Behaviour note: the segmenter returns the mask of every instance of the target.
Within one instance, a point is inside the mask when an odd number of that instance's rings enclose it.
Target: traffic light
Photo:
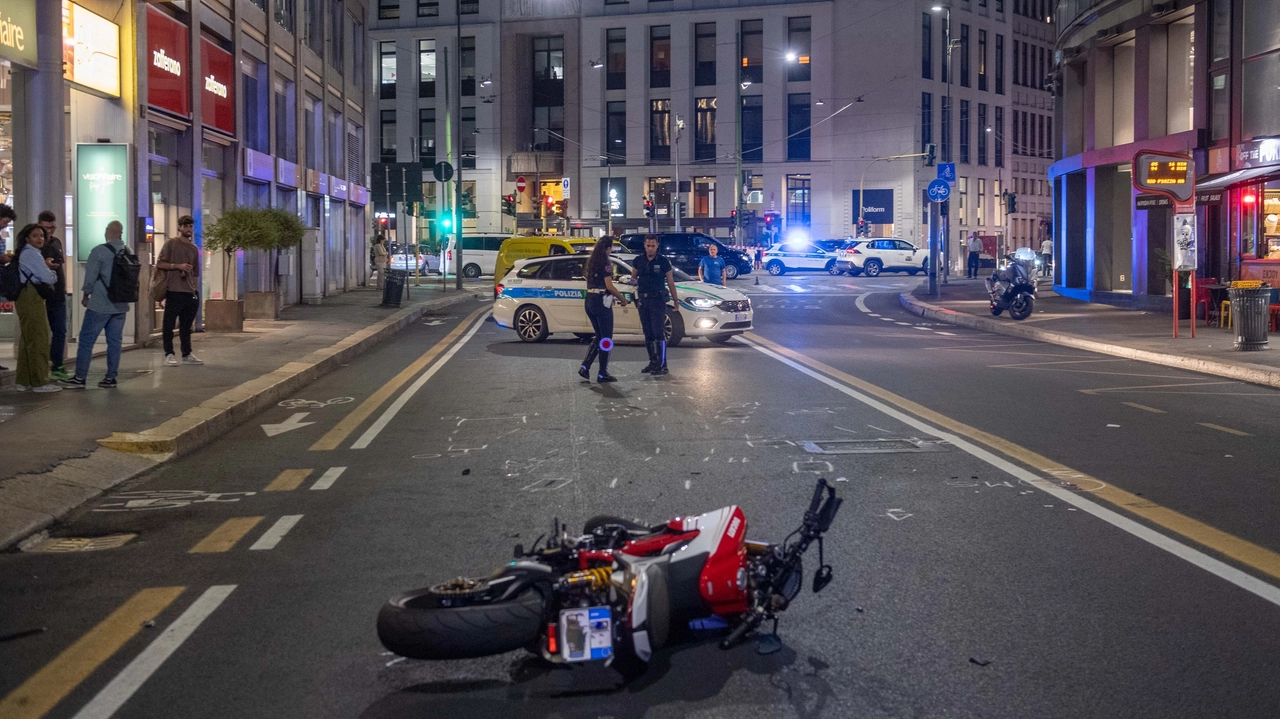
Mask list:
[[[1013,214],[1017,212],[1017,197],[1016,193],[1010,192],[1007,195],[1007,214]]]
[[[564,203],[561,201],[554,201],[549,203],[549,212],[554,217],[563,217],[565,213]]]
[[[681,201],[677,201],[675,204],[674,211],[676,218],[683,218],[685,210],[685,203]]]
[[[859,218],[857,225],[857,237],[869,237],[869,224],[863,218]]]
[[[651,218],[655,217],[655,207],[653,201],[647,195],[644,199],[644,209],[646,218]]]
[[[516,195],[505,195],[502,197],[503,205],[503,214],[509,215],[514,217],[517,214],[516,209]]]
[[[737,224],[737,210],[735,209],[730,211],[731,220],[736,227]]]
[[[450,213],[443,211],[438,215],[437,224],[446,235],[452,227],[452,217]]]
[[[924,166],[934,166],[936,161],[936,144],[932,143],[925,144],[925,153]]]

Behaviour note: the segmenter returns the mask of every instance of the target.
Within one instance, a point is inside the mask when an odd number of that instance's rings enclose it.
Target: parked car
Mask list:
[[[817,244],[808,241],[796,242],[775,243],[763,252],[763,267],[773,276],[782,275],[789,271],[802,270],[812,270],[825,271],[831,274],[840,274],[834,269],[837,259],[834,253],[825,250]]]
[[[869,238],[851,242],[838,251],[835,269],[836,273],[843,272],[855,276],[864,272],[871,277],[879,276],[883,271],[904,271],[911,275],[915,275],[927,269],[928,251],[917,247],[904,240],[893,238]]]
[[[729,247],[707,235],[699,233],[659,233],[659,253],[669,259],[675,267],[692,276],[697,276],[699,264],[702,258],[708,256],[708,247],[715,244],[718,248],[718,256],[725,261],[725,280],[731,280],[751,272],[753,265],[751,257],[743,252]],[[621,242],[629,254],[635,255],[644,254],[644,233],[634,233],[621,236]]]
[[[439,272],[440,259],[437,255],[425,253],[416,256],[411,254],[396,254],[390,255],[389,268],[395,270],[404,270],[411,274],[416,270],[423,275]]]

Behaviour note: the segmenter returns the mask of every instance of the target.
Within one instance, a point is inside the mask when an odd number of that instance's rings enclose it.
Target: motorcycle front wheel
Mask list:
[[[538,589],[530,587],[507,601],[485,601],[481,598],[488,591],[488,580],[457,579],[444,584],[405,593],[391,599],[382,607],[377,620],[378,636],[385,647],[398,655],[414,659],[441,660],[490,656],[533,645],[538,639],[543,623],[545,598]]]
[[[1033,313],[1034,304],[1034,300],[1030,295],[1022,294],[1014,298],[1011,302],[1009,308],[1009,314],[1012,319],[1020,321],[1025,319]]]

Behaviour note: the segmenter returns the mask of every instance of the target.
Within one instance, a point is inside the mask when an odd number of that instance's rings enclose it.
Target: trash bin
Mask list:
[[[387,307],[400,307],[408,272],[404,270],[389,269],[387,272],[387,277],[384,283],[384,292],[382,300],[382,306]],[[1264,315],[1265,313],[1265,302],[1264,304]]]
[[[1232,288],[1228,289],[1231,306],[1231,314],[1233,325],[1236,330],[1235,349],[1241,351],[1255,351],[1269,349],[1268,343],[1270,287],[1264,286],[1257,288]]]

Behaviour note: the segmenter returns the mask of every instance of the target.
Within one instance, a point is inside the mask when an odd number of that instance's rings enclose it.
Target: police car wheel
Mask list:
[[[685,336],[683,322],[679,315],[673,311],[667,311],[664,321],[664,334],[668,347],[677,347]]]
[[[785,274],[786,268],[782,262],[776,260],[769,262],[766,268],[770,275],[777,276]]]
[[[727,264],[724,270],[725,279],[730,280],[736,279],[738,277],[739,271],[736,265],[731,264]]]
[[[837,276],[843,273],[842,271],[836,268],[836,260],[832,260],[828,262],[825,268],[827,272],[831,275]]]
[[[522,341],[534,343],[544,341],[548,334],[546,318],[543,312],[534,305],[526,305],[517,310],[514,323],[516,331]]]
[[[912,276],[916,276],[919,272],[919,270],[917,269],[909,269],[908,268],[907,273]]]

